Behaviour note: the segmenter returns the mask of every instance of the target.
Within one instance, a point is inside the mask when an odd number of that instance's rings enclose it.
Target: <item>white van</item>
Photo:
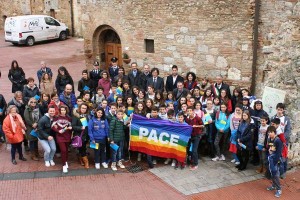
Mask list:
[[[10,17],[6,18],[5,23],[5,41],[10,42],[16,45],[19,44],[25,44],[31,47],[36,42],[55,39],[60,38],[58,39],[63,40],[67,39],[69,31],[68,27],[64,24],[49,16],[43,15],[25,15],[27,16],[22,16]]]

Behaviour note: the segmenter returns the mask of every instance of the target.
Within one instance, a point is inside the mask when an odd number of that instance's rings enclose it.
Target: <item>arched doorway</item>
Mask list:
[[[111,58],[113,57],[117,57],[118,59],[118,65],[121,66],[123,62],[122,57],[122,51],[121,40],[115,29],[108,25],[101,25],[95,30],[93,38],[93,51],[95,54],[96,60],[100,60],[101,66],[105,66],[106,70],[109,67]]]

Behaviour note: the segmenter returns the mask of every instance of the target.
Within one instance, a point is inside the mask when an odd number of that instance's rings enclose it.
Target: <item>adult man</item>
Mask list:
[[[95,89],[97,88],[99,80],[103,77],[101,77],[101,72],[104,71],[100,69],[99,66],[99,62],[95,61],[93,65],[94,67],[94,69],[89,72],[90,79],[91,79],[93,83],[93,87],[91,88],[91,92],[96,92]]]
[[[155,91],[160,90],[162,93],[164,90],[164,82],[163,78],[162,78],[158,76],[159,74],[159,69],[157,68],[153,68],[151,71],[152,77],[147,80],[147,88],[149,85],[153,85]]]
[[[64,104],[68,106],[69,110],[69,114],[70,116],[76,103],[76,99],[75,94],[71,91],[73,91],[73,89],[72,85],[68,84],[65,87],[65,88],[64,92],[61,93],[59,97],[60,101],[64,103]]]
[[[117,63],[118,59],[116,57],[112,57],[114,58],[111,58],[111,65],[112,65],[109,69],[109,73],[111,80],[114,80],[114,77],[118,75],[119,67],[118,68]]]
[[[218,75],[216,78],[216,83],[212,85],[213,93],[215,97],[218,96],[220,96],[221,90],[226,90],[226,93],[229,99],[231,99],[231,94],[230,90],[229,85],[228,85],[223,82],[223,78],[222,75]]]
[[[117,83],[118,80],[121,79],[122,79],[122,81],[123,83],[126,79],[128,82],[128,77],[129,76],[125,75],[125,71],[124,67],[120,66],[118,69],[118,73],[117,76],[115,76],[112,80]]]
[[[171,91],[172,92],[175,88],[176,90],[177,84],[179,81],[181,82],[184,82],[184,78],[182,76],[178,75],[178,67],[175,65],[173,65],[172,68],[172,74],[167,77],[166,84],[166,90],[167,92]]]
[[[37,76],[39,81],[39,85],[40,87],[40,82],[43,74],[45,73],[49,74],[49,75],[52,79],[53,74],[51,69],[48,67],[46,67],[46,63],[45,61],[41,61],[41,70],[40,68],[37,72]]]
[[[176,87],[173,91],[173,94],[177,102],[181,97],[186,97],[189,92],[189,90],[183,87],[183,82],[179,81],[177,83],[177,89]]]
[[[137,64],[138,63],[135,62],[131,63],[131,70],[128,74],[128,77],[131,88],[133,86],[138,86],[139,77],[141,73],[137,68]]]
[[[144,90],[147,91],[147,80],[152,77],[151,72],[150,74],[150,69],[149,65],[145,64],[147,65],[144,65],[144,69],[143,69],[144,71],[139,75],[138,82],[138,86],[139,88]]]

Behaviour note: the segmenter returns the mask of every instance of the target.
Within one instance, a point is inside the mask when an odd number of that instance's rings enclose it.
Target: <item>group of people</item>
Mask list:
[[[192,72],[187,72],[185,77],[180,76],[176,65],[172,65],[172,74],[164,78],[160,77],[158,68],[150,69],[149,65],[144,65],[142,71],[138,69],[137,63],[133,62],[129,73],[125,75],[125,69],[121,66],[117,66],[117,58],[113,57],[108,71],[100,69],[98,61],[94,63],[94,70],[82,70],[82,76],[78,83],[79,97],[75,96],[73,80],[65,67],[59,67],[57,79],[53,83],[53,73],[45,62],[41,62],[41,68],[37,71],[38,85],[33,77],[25,78],[25,73],[16,61],[12,62],[8,77],[12,84],[13,99],[7,104],[4,97],[0,94],[0,118],[6,141],[11,144],[11,158],[13,164],[17,164],[15,154],[17,150],[21,161],[27,161],[22,152],[22,142],[26,151],[30,151],[32,160],[38,161],[40,157],[38,150],[39,143],[44,150],[44,160],[47,167],[55,165],[54,158],[55,153],[60,154],[64,172],[68,172],[68,152],[71,145],[77,146],[79,161],[85,168],[89,168],[89,163],[87,147],[94,148],[94,160],[96,169],[100,169],[100,165],[107,169],[110,160],[112,171],[118,168],[125,168],[122,161],[130,156],[129,145],[130,136],[129,129],[132,114],[140,115],[145,117],[171,121],[175,123],[189,124],[193,127],[191,136],[187,149],[186,162],[181,163],[166,157],[163,163],[172,165],[176,169],[184,169],[188,164],[191,171],[198,168],[199,152],[211,157],[214,162],[226,160],[225,154],[230,157],[229,151],[232,155],[232,161],[240,171],[246,169],[250,158],[252,164],[258,166],[257,173],[264,173],[271,172],[273,183],[269,190],[276,189],[276,195],[280,196],[281,192],[280,183],[278,177],[278,163],[282,163],[283,168],[282,177],[285,176],[287,165],[287,146],[291,130],[290,120],[284,113],[285,107],[283,103],[279,103],[276,108],[277,114],[271,117],[263,110],[263,102],[251,95],[249,90],[245,88],[235,88],[231,93],[229,85],[225,84],[221,76],[216,76],[216,82],[211,84],[207,77],[198,82],[196,74]],[[154,167],[158,159],[150,155],[145,155],[150,168]],[[81,145],[73,144],[72,139],[76,136],[80,138]],[[143,154],[137,152],[137,160],[141,161]]]

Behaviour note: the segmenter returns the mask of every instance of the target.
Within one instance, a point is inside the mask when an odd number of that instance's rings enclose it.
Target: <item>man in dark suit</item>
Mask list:
[[[151,73],[150,72],[150,66],[146,64],[145,66],[144,64],[144,67],[143,72],[139,75],[138,80],[138,86],[139,88],[145,90],[143,91],[147,91],[147,80],[152,77]]]
[[[111,80],[114,80],[114,77],[118,75],[119,67],[118,68],[117,63],[118,59],[116,57],[112,57],[114,58],[111,58],[111,63],[112,65],[109,69],[109,73]]]
[[[166,84],[166,91],[169,92],[171,91],[172,92],[175,88],[176,90],[177,84],[179,81],[181,82],[184,82],[184,78],[182,76],[178,75],[178,67],[175,65],[173,65],[172,68],[172,75],[170,75],[167,77]]]
[[[89,76],[92,81],[93,85],[93,86],[94,87],[90,88],[92,93],[95,93],[95,91],[98,85],[98,81],[102,78],[101,76],[101,72],[104,71],[100,69],[99,66],[99,62],[95,61],[93,65],[94,67],[94,69],[89,72]]]
[[[231,98],[231,94],[229,85],[225,84],[223,81],[223,77],[220,75],[219,74],[216,78],[216,83],[213,84],[212,87],[213,92],[214,96],[220,96],[221,90],[226,90],[227,95],[230,100]]]
[[[173,95],[175,98],[177,102],[181,97],[186,97],[189,92],[189,90],[183,87],[183,82],[178,81],[177,84],[177,89],[176,87],[173,91]]]
[[[153,85],[155,90],[155,91],[160,90],[162,93],[164,90],[164,82],[163,78],[162,78],[158,76],[159,74],[159,69],[157,68],[153,68],[151,71],[152,77],[147,80],[147,88],[149,85]]]
[[[128,77],[131,88],[133,86],[138,86],[139,78],[139,77],[141,73],[137,68],[137,64],[138,63],[134,62],[132,63],[131,64],[131,70],[128,74]]]

